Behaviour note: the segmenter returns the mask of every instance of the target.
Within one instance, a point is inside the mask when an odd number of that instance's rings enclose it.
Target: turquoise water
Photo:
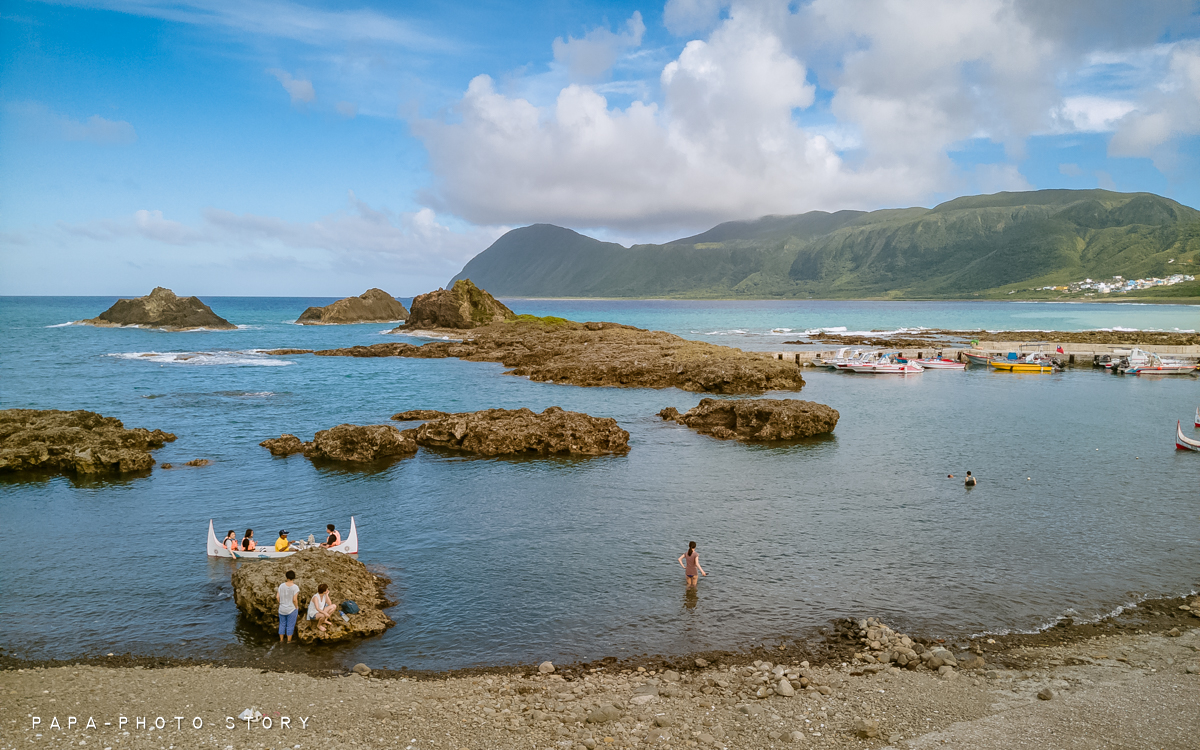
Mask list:
[[[5,583],[0,618],[6,648],[31,657],[134,651],[211,657],[264,649],[270,640],[241,622],[230,598],[231,561],[209,560],[202,551],[209,518],[223,531],[253,527],[268,541],[280,527],[305,536],[333,523],[359,522],[362,561],[392,577],[394,629],[354,646],[312,652],[312,658],[385,667],[435,668],[734,647],[807,633],[837,616],[878,614],[919,632],[953,634],[1040,628],[1062,615],[1098,616],[1143,596],[1180,594],[1200,585],[1200,456],[1173,450],[1174,425],[1200,406],[1200,379],[1132,378],[1085,370],[1030,376],[969,370],[890,378],[810,371],[801,397],[830,404],[843,415],[834,435],[783,446],[750,446],[705,438],[654,416],[664,406],[691,407],[701,396],[672,390],[575,388],[507,377],[498,364],[437,360],[265,357],[252,350],[276,347],[324,348],[391,340],[384,325],[301,327],[289,324],[306,306],[330,300],[223,298],[205,300],[244,330],[180,333],[60,325],[105,310],[112,298],[0,298],[0,406],[93,410],[180,436],[155,455],[161,463],[208,457],[214,465],[124,479],[8,478],[0,482],[0,512],[15,543],[0,547]],[[967,303],[511,301],[516,312],[628,323],[749,348],[772,348],[775,328],[897,329],[903,327],[1083,329],[1104,327],[1195,329],[1199,312],[1192,307]],[[340,422],[379,423],[401,409],[543,408],[553,405],[616,419],[632,435],[627,456],[580,459],[483,459],[427,452],[391,464],[360,469],[317,467],[301,457],[273,458],[256,443],[288,431],[304,437]],[[675,559],[694,538],[709,576],[689,597]],[[968,492],[947,473],[979,475],[982,484]]]

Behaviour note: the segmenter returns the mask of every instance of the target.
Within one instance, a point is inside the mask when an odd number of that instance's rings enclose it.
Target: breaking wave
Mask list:
[[[105,355],[116,359],[143,361],[165,364],[201,366],[284,366],[295,364],[294,362],[255,352],[239,351],[183,352],[152,352],[136,352],[116,353]]]

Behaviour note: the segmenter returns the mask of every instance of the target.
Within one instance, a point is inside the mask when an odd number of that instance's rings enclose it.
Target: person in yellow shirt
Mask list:
[[[290,545],[288,538],[288,532],[282,529],[279,533],[279,537],[275,543],[275,550],[279,552],[292,551]]]

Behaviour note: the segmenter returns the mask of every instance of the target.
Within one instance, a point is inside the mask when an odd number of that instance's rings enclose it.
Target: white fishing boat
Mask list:
[[[899,362],[888,356],[882,356],[872,361],[851,365],[848,369],[857,373],[882,374],[914,374],[923,372],[924,368],[914,362]]]
[[[1181,421],[1177,421],[1176,449],[1181,450],[1187,450],[1200,452],[1200,440],[1189,439],[1182,434]]]
[[[1129,365],[1118,367],[1118,372],[1125,374],[1189,374],[1196,370],[1196,365],[1176,360],[1164,359],[1155,353],[1150,353],[1145,361],[1134,365],[1132,358]]]
[[[969,364],[982,365],[986,366],[990,362],[992,358],[990,354],[986,352],[975,350],[970,350],[963,353],[967,359]]]
[[[291,556],[301,549],[280,552],[275,550],[273,544],[264,544],[251,551],[236,550],[232,551],[222,545],[215,535],[213,520],[210,519],[207,547],[207,553],[209,557],[219,557],[241,559],[271,559]],[[352,515],[349,534],[343,539],[341,544],[328,548],[333,551],[349,554],[358,554],[358,540],[355,520]],[[297,541],[292,544],[299,547],[316,547],[320,544]]]
[[[922,358],[915,360],[915,363],[926,369],[965,370],[967,364],[945,357],[938,358]]]

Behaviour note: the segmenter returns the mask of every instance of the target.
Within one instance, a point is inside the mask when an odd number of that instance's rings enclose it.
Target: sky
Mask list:
[[[1054,188],[1148,191],[1200,208],[1200,0],[808,0],[620,2],[549,0],[402,3],[184,0],[4,1],[0,5],[0,295],[139,295],[160,284],[186,295],[345,296],[376,286],[403,297],[442,287],[466,262],[511,228],[547,221],[624,245],[685,237],[723,221],[820,210],[931,206],[959,195]]]

